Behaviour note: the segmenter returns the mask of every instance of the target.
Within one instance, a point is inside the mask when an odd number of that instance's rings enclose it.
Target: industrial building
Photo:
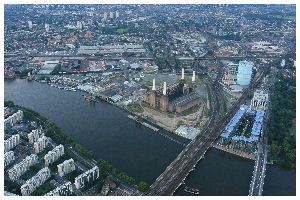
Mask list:
[[[188,125],[181,125],[176,129],[175,133],[181,136],[192,140],[200,133],[200,129],[187,126]]]
[[[10,169],[9,168],[8,173],[10,180],[14,181],[16,180],[27,171],[29,170],[29,168],[37,163],[37,155],[33,154],[32,154],[28,156],[19,163],[15,165]]]
[[[51,73],[55,68],[56,67],[59,65],[60,61],[58,60],[52,60],[50,61],[45,61],[44,65],[42,66],[40,71],[36,74],[43,75],[47,75],[51,74]]]
[[[156,109],[160,110],[164,112],[173,112],[180,113],[196,105],[200,104],[201,100],[198,94],[194,92],[195,86],[194,81],[195,83],[195,72],[193,72],[192,84],[187,84],[184,78],[184,70],[182,67],[182,73],[181,80],[169,86],[165,81],[162,89],[160,88],[156,89],[155,80],[153,78],[153,83],[152,90],[146,93],[144,97],[144,101],[150,104],[150,106]]]
[[[45,183],[45,181],[49,179],[51,175],[50,171],[48,167],[44,167],[46,168],[41,169],[37,174],[25,182],[26,183],[21,186],[21,192],[23,196],[28,196],[44,183]]]
[[[267,91],[259,89],[257,89],[254,93],[254,95],[251,101],[251,109],[254,110],[266,110],[269,99],[269,95]]]
[[[79,55],[89,55],[96,54],[100,51],[99,50],[98,46],[87,46],[81,45],[78,50],[77,53]]]
[[[254,66],[253,62],[247,61],[240,61],[239,63],[237,77],[237,84],[241,85],[242,86],[248,86],[250,83],[252,78],[252,74],[253,66]]]
[[[123,45],[115,45],[111,44],[113,45],[94,46],[80,46],[77,52],[77,55],[91,55],[102,54],[100,55],[107,54],[119,54],[126,53],[141,54],[146,52],[146,51],[143,46],[144,45],[125,44]]]
[[[229,63],[228,63],[225,69],[225,71],[222,78],[222,83],[227,86],[233,85],[236,84],[237,78],[237,70],[238,66],[237,64]]]

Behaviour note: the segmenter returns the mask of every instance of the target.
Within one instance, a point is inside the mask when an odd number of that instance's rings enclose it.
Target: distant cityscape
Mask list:
[[[22,5],[13,5],[5,4],[4,9],[4,73],[5,83],[12,85],[22,80],[22,84],[35,83],[69,94],[80,93],[82,100],[93,107],[106,104],[126,112],[129,121],[182,146],[181,152],[158,174],[154,182],[136,179],[134,174],[127,174],[124,169],[113,167],[110,160],[106,160],[56,124],[52,118],[48,119],[32,106],[16,102],[5,93],[4,112],[4,185],[5,195],[40,196],[138,196],[142,195],[159,196],[174,195],[181,188],[184,193],[179,195],[202,195],[201,187],[186,185],[185,179],[205,158],[207,151],[212,147],[220,151],[254,162],[251,180],[249,184],[249,196],[264,196],[264,183],[269,166],[273,165],[295,172],[296,158],[296,5],[138,5]],[[27,91],[14,91],[23,96]],[[176,138],[183,138],[188,143],[182,142]]]

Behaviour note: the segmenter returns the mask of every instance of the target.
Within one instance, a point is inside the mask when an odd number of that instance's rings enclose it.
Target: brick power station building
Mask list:
[[[184,74],[184,70],[182,67],[182,75],[181,80],[171,85],[167,85],[165,81],[163,87],[156,89],[155,80],[153,78],[153,83],[152,90],[146,93],[144,97],[144,101],[150,104],[151,107],[155,108],[164,112],[173,112],[180,113],[196,105],[200,104],[201,100],[199,94],[194,92],[195,88],[195,73],[193,70],[192,84],[185,83]]]

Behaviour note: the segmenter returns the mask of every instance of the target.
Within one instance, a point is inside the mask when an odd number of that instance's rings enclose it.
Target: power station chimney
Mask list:
[[[166,82],[164,82],[163,89],[163,95],[166,95],[167,90],[167,86]]]
[[[193,71],[192,82],[195,82],[195,71]]]
[[[182,73],[181,80],[184,80],[184,68],[182,68]]]
[[[153,83],[152,90],[155,91],[156,90],[155,83],[155,78],[153,79]]]

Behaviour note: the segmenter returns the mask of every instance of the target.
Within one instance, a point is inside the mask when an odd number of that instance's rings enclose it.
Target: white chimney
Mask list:
[[[155,83],[155,78],[153,79],[153,83],[152,90],[155,91],[156,90]]]
[[[195,71],[193,71],[192,82],[195,82]]]
[[[163,89],[163,95],[166,95],[167,90],[167,86],[166,82],[164,82]]]
[[[182,73],[181,80],[184,80],[184,68],[182,68]]]

